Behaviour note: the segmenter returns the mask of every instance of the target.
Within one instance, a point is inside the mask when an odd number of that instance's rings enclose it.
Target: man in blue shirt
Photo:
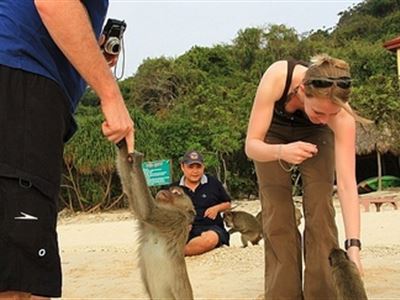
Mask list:
[[[178,183],[173,184],[181,186],[191,199],[194,205],[196,212],[196,216],[189,234],[189,238],[184,251],[186,256],[196,255],[204,253],[222,245],[229,245],[229,233],[225,230],[222,217],[219,213],[231,207],[231,198],[223,187],[222,183],[212,176],[204,173],[205,169],[203,158],[197,151],[188,151],[183,157],[181,163],[181,168],[183,175]]]
[[[63,149],[63,143],[71,137],[76,128],[73,115],[87,83],[98,94],[105,120],[102,125],[102,132],[109,141],[116,143],[125,138],[129,151],[133,151],[133,122],[124,103],[121,93],[109,66],[116,63],[116,57],[105,58],[98,44],[108,7],[108,0],[61,1],[57,0],[1,0],[0,5],[0,211],[0,299],[42,299],[61,296],[61,270],[56,231],[57,213],[57,202],[60,184]]]

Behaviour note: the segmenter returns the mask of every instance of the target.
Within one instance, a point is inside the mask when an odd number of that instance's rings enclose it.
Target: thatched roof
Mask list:
[[[378,126],[374,124],[363,124],[357,123],[357,129],[356,152],[358,155],[362,155],[369,154],[375,151],[378,151],[383,154],[383,153],[390,152],[396,155],[400,155],[399,142],[400,133],[394,131],[389,127],[391,126],[383,125]]]

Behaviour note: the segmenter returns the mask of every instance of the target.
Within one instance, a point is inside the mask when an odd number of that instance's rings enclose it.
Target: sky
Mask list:
[[[183,1],[161,0],[156,1],[150,0],[109,0],[109,10],[106,17],[126,21],[127,27],[124,35],[125,53],[125,66],[124,77],[132,76],[144,59],[162,57],[177,57],[188,51],[195,46],[211,47],[218,44],[230,44],[240,30],[250,27],[262,27],[271,24],[283,24],[294,29],[299,33],[304,33],[309,31],[334,27],[339,19],[339,13],[363,1],[355,0],[342,1],[316,0],[302,1],[298,0],[285,1],[225,0],[189,0]],[[121,75],[122,67],[122,58],[117,67],[117,73]]]

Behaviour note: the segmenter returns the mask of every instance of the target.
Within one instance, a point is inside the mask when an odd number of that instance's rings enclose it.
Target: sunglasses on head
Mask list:
[[[310,79],[305,82],[306,85],[311,85],[315,87],[316,88],[326,88],[330,87],[334,84],[340,88],[345,89],[349,89],[351,86],[351,81],[352,81],[350,77],[341,77],[335,78],[331,77],[327,77],[325,78],[320,78]]]

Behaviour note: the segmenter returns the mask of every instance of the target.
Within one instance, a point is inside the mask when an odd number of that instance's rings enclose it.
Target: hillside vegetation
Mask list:
[[[339,14],[340,20],[334,28],[314,30],[303,34],[281,24],[271,24],[265,27],[242,28],[230,43],[206,47],[195,46],[177,58],[161,57],[145,60],[134,75],[120,82],[121,89],[135,122],[136,134],[136,149],[144,153],[147,160],[172,159],[174,179],[180,177],[179,158],[187,149],[196,149],[205,155],[208,172],[217,176],[223,181],[234,198],[242,198],[257,194],[256,181],[253,164],[245,155],[243,150],[248,118],[259,80],[268,66],[276,60],[291,58],[307,61],[315,54],[324,53],[345,59],[351,66],[354,83],[351,105],[360,115],[373,121],[378,129],[389,128],[392,136],[391,150],[400,150],[399,125],[400,112],[399,87],[396,66],[396,56],[383,47],[384,42],[400,35],[400,0],[367,0]],[[84,211],[103,210],[125,206],[118,178],[115,172],[114,160],[115,148],[103,138],[100,131],[102,119],[96,95],[88,89],[78,110],[77,119],[80,130],[66,146],[64,158],[65,167],[61,200],[63,206]]]

